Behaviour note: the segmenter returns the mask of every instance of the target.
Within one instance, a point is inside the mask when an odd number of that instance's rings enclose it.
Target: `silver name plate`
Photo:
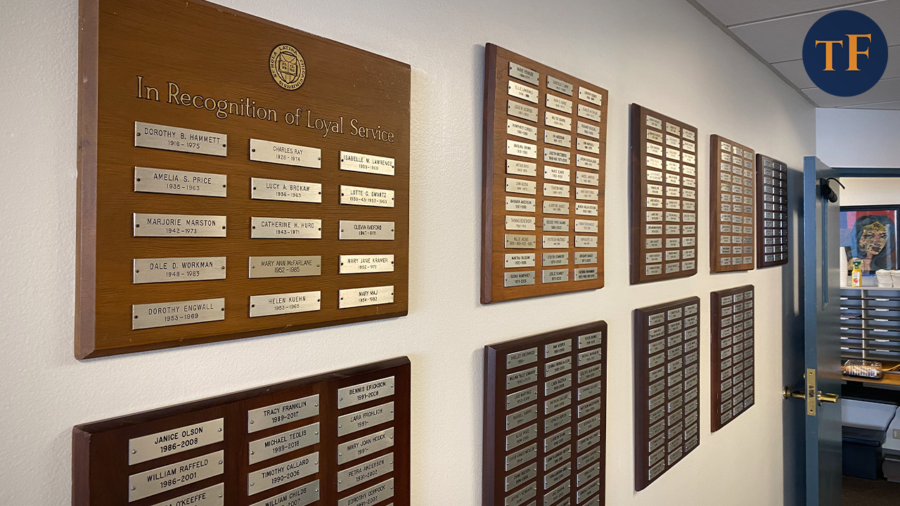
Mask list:
[[[535,275],[534,271],[529,271],[527,272],[512,272],[504,273],[504,287],[535,285]]]
[[[338,483],[337,488],[339,493],[343,491],[366,482],[379,478],[386,474],[394,471],[394,453],[388,454],[338,472],[337,477]]]
[[[139,122],[135,121],[134,146],[155,149],[219,156],[223,157],[227,156],[227,135],[223,134],[183,128]]]
[[[338,390],[338,409],[341,409],[376,400],[393,395],[395,387],[395,377],[392,376],[369,382],[350,386]]]
[[[319,422],[254,441],[249,443],[249,463],[250,465],[319,443],[320,439],[320,433]]]
[[[533,444],[528,447],[506,456],[505,461],[505,471],[508,471],[522,464],[535,458],[536,457],[537,445]]]
[[[224,418],[181,427],[137,438],[129,439],[128,457],[129,465],[133,465],[205,446],[223,441],[224,437]]]
[[[387,403],[344,415],[338,417],[338,436],[342,436],[370,428],[371,427],[394,420],[394,402]]]
[[[286,277],[317,276],[321,274],[321,256],[267,256],[263,257],[249,257],[249,278],[269,278]]]
[[[394,285],[387,286],[370,287],[339,290],[339,309],[394,303]]]
[[[292,400],[248,411],[248,433],[252,433],[311,417],[319,414],[319,394]]]
[[[390,498],[394,496],[394,477],[382,483],[374,486],[338,500],[337,506],[354,506],[373,505]]]
[[[521,65],[509,62],[509,76],[516,78],[534,85],[539,85],[539,73]]]
[[[226,237],[227,227],[227,221],[226,216],[199,215],[149,214],[133,213],[134,237]]]
[[[137,284],[226,279],[226,257],[194,257],[190,258],[161,258],[133,259],[133,283]]]
[[[340,170],[392,176],[395,174],[395,159],[393,158],[370,155],[341,151],[340,156]]]
[[[250,160],[255,161],[320,169],[321,167],[321,150],[316,148],[267,141],[255,139],[250,139]]]
[[[340,204],[363,206],[378,207],[394,207],[394,190],[349,186],[341,185],[340,190],[341,195]]]
[[[295,202],[316,203],[322,203],[322,184],[314,183],[258,178],[251,178],[251,199]]]
[[[339,240],[394,240],[395,230],[394,222],[354,221],[341,220],[339,223],[340,227],[339,234]]]
[[[177,488],[195,483],[224,473],[224,450],[149,470],[141,473],[130,475],[128,481],[128,501],[132,502]]]
[[[139,167],[135,167],[135,173],[134,192],[141,192],[198,196],[221,197],[227,197],[227,175]]]
[[[132,330],[154,328],[189,324],[225,320],[225,298],[220,298],[166,303],[136,304],[132,306]]]
[[[219,484],[203,489],[183,495],[155,505],[156,506],[224,506],[224,482]]]
[[[250,318],[257,317],[297,313],[321,310],[321,291],[311,291],[309,292],[299,292],[254,296],[250,296],[250,305],[249,314]]]
[[[318,219],[269,218],[257,217],[251,217],[251,238],[256,239],[320,239],[322,235],[322,220]]]
[[[506,389],[508,390],[537,381],[537,367],[532,367],[532,368],[517,372],[511,373],[506,375]]]
[[[390,447],[394,446],[394,428],[390,428],[385,430],[364,436],[361,438],[338,444],[338,464],[343,464]]]
[[[320,495],[319,488],[319,480],[314,481],[297,487],[288,491],[253,504],[252,506],[306,506],[314,502],[319,500]],[[180,504],[172,506],[196,506],[192,504]]]
[[[344,274],[367,273],[390,272],[394,272],[394,255],[339,255],[339,273]]]
[[[269,467],[248,473],[248,495],[253,495],[309,476],[319,471],[319,452],[310,454]]]
[[[537,361],[538,353],[537,348],[531,348],[529,349],[508,354],[506,360],[506,368],[510,369],[536,362]]]

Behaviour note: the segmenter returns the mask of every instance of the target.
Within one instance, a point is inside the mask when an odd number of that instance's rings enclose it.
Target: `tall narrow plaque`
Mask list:
[[[410,506],[410,362],[403,357],[231,394],[78,426],[73,429],[73,506],[219,506],[237,504],[244,506],[331,504],[362,504],[356,498],[389,483],[377,496],[392,499],[394,506]],[[351,434],[340,436],[343,419],[358,412],[360,419],[349,417],[355,428]],[[369,424],[369,411],[385,420]],[[390,405],[389,410],[378,412],[379,407]]]
[[[756,169],[755,165],[756,157],[753,150],[718,135],[711,135],[710,143],[710,269],[713,273],[751,270],[755,268],[754,221],[758,219],[754,208],[756,201]]]
[[[607,324],[600,321],[557,331],[486,346],[483,457],[483,505],[532,504],[535,497],[540,497],[538,504],[605,504],[607,353]]]
[[[754,356],[755,329],[754,320],[755,305],[753,284],[726,290],[712,292],[710,316],[711,320],[711,430],[715,432],[728,424],[754,404],[755,377]]]
[[[631,242],[631,284],[637,284],[692,276],[697,273],[698,204],[697,133],[696,128],[633,103],[631,107],[631,169],[632,173]]]
[[[482,304],[545,295],[602,288],[604,284],[604,214],[608,92],[604,89],[492,44],[487,43],[484,128],[482,251]],[[549,254],[555,256],[551,262],[509,262],[509,256],[531,255],[540,260]]]
[[[699,424],[700,300],[697,296],[634,311],[635,341],[634,347],[635,425],[635,488],[640,492],[698,447],[700,441]]]
[[[756,242],[757,266],[761,268],[787,264],[789,256],[788,211],[788,169],[787,164],[758,153],[756,160],[757,164],[756,209]]]

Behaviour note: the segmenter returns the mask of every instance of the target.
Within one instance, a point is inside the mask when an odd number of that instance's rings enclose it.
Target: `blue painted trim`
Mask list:
[[[833,171],[837,172],[838,176],[836,177],[900,177],[900,168],[854,168],[842,167],[840,168],[832,168]],[[806,164],[804,168],[806,169]]]

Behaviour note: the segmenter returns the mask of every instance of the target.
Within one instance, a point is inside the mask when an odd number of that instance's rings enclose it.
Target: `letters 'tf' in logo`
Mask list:
[[[859,38],[867,38],[870,43],[872,39],[872,34],[847,34],[846,36],[849,40],[848,55],[849,63],[847,71],[859,71],[858,64],[858,59],[859,55],[864,55],[869,58],[869,47],[864,51],[859,51]],[[816,40],[815,44],[817,48],[821,44],[825,44],[825,67],[822,71],[834,71],[833,63],[834,59],[834,45],[839,44],[842,48],[844,40]]]

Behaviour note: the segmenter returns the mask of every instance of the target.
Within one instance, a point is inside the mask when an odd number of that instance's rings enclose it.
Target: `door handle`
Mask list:
[[[785,386],[783,389],[783,398],[786,399],[796,398],[799,399],[805,399],[805,394],[801,391],[792,391],[789,387]]]
[[[830,393],[824,395],[820,390],[817,395],[817,399],[820,406],[824,402],[836,404],[839,399],[839,395]]]

